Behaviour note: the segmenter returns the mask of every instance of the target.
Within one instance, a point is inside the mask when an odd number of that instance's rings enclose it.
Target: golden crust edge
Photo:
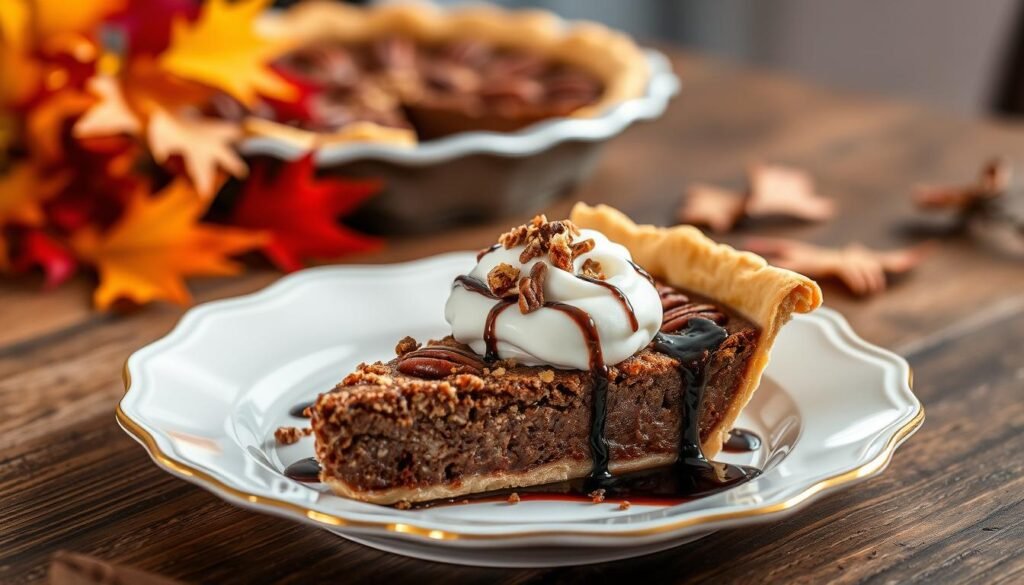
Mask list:
[[[769,353],[779,331],[794,313],[809,313],[821,305],[822,295],[820,288],[813,280],[794,272],[769,265],[762,257],[715,242],[692,226],[678,226],[667,228],[636,224],[625,214],[607,205],[590,206],[584,203],[576,203],[569,218],[581,228],[595,229],[628,249],[636,262],[655,276],[663,279],[670,285],[679,286],[710,297],[731,307],[759,326],[762,330],[742,386],[720,422],[713,428],[702,446],[705,454],[711,458],[718,453],[740,413],[755,392],[769,360]]]
[[[299,4],[281,13],[268,15],[259,22],[261,34],[281,40],[287,47],[299,42],[323,39],[357,42],[387,33],[403,33],[420,39],[441,40],[466,36],[465,31],[496,43],[531,49],[550,57],[577,65],[598,76],[606,86],[601,99],[573,112],[570,117],[578,118],[595,117],[611,105],[642,96],[650,76],[649,66],[643,52],[628,35],[594,22],[580,22],[565,27],[552,12],[535,9],[508,9],[484,5],[442,9],[429,4],[388,4],[367,8],[318,0]],[[416,143],[391,128],[368,122],[355,138],[346,133],[317,133],[301,130],[289,132],[290,127],[276,122],[263,121],[255,125],[245,124],[251,135],[272,137],[308,148],[352,141],[410,145]]]
[[[457,487],[443,484],[413,488],[394,488],[383,490],[361,490],[338,478],[321,473],[321,479],[336,495],[375,504],[392,504],[404,501],[412,503],[460,497],[489,491],[527,487],[585,477],[592,471],[591,460],[572,460],[566,459],[549,463],[521,473],[498,473],[475,476],[463,480]],[[677,453],[652,455],[627,461],[612,461],[609,466],[611,473],[618,474],[672,464],[677,458]]]

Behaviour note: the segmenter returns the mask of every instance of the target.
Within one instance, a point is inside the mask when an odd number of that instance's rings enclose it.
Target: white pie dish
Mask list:
[[[732,490],[676,506],[635,506],[623,512],[614,504],[583,504],[563,502],[480,503],[415,510],[400,510],[336,497],[319,487],[286,479],[280,472],[286,464],[312,454],[311,438],[283,448],[274,443],[273,432],[278,426],[303,424],[286,413],[290,407],[329,389],[359,362],[390,358],[396,341],[407,334],[423,340],[446,333],[442,310],[453,276],[468,271],[476,261],[473,253],[454,253],[397,265],[315,268],[289,276],[263,291],[248,296],[209,303],[189,311],[171,334],[133,354],[125,367],[126,393],[116,413],[121,426],[144,446],[159,466],[236,504],[314,524],[370,546],[431,560],[498,566],[548,566],[603,561],[649,553],[692,540],[717,529],[768,521],[793,511],[817,495],[880,472],[888,464],[896,447],[920,426],[925,413],[910,388],[910,368],[902,358],[859,340],[839,314],[827,309],[796,317],[779,335],[763,384],[739,419],[739,426],[758,432],[766,445],[754,453],[721,455],[720,459],[765,469],[757,479]]]

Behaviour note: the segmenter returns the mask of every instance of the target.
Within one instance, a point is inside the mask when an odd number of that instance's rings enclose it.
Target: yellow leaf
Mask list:
[[[255,21],[269,4],[271,0],[210,0],[205,3],[198,19],[191,23],[181,18],[174,22],[171,44],[159,60],[165,70],[177,76],[221,89],[245,104],[252,105],[258,94],[285,100],[294,98],[298,93],[295,88],[267,67],[267,62],[281,53],[285,47],[281,41],[263,38],[256,32]]]
[[[87,88],[98,100],[76,123],[73,129],[74,136],[78,138],[115,135],[120,134],[137,135],[141,127],[140,119],[130,108],[123,94],[118,80],[108,76],[99,76],[88,79]]]
[[[238,178],[247,175],[247,167],[232,147],[233,143],[241,137],[241,128],[236,124],[208,118],[189,118],[182,116],[175,116],[164,110],[156,110],[150,116],[147,131],[147,137],[154,160],[162,164],[175,155],[181,156],[187,173],[199,194],[205,197],[211,197],[217,188],[219,168]]]
[[[96,266],[101,282],[93,297],[98,309],[109,309],[116,300],[125,299],[141,304],[157,300],[165,300],[185,305],[191,299],[183,279],[189,276],[216,276],[237,274],[242,268],[227,257],[255,248],[266,242],[264,236],[257,232],[206,225],[199,222],[207,204],[184,179],[178,179],[154,197],[142,190],[134,194],[120,220],[105,233],[99,233],[93,227],[80,231],[72,237],[71,244],[76,253]]]
[[[30,163],[17,163],[5,174],[0,176],[0,227],[13,223],[33,227],[43,225],[45,218],[40,204],[56,194],[69,182],[66,174],[45,173]]]

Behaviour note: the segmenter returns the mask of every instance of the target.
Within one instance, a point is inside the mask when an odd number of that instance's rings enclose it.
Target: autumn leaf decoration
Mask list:
[[[271,168],[261,163],[248,181],[249,168],[236,148],[244,133],[238,118],[259,110],[300,111],[307,106],[302,87],[274,70],[273,61],[289,48],[282,41],[261,36],[255,24],[271,0],[101,0],[71,3],[48,0],[0,0],[0,273],[6,276],[41,269],[46,287],[56,286],[85,266],[94,269],[100,282],[93,298],[98,309],[160,301],[189,303],[188,277],[233,275],[244,267],[232,258],[251,250],[260,250],[280,268],[293,271],[311,259],[332,259],[349,252],[372,249],[381,242],[339,225],[338,220],[379,189],[373,180],[316,179],[312,156]],[[238,198],[210,210],[222,186],[232,177],[243,181]]]
[[[159,60],[165,70],[180,77],[222,89],[244,104],[251,106],[258,94],[279,99],[293,99],[297,94],[297,90],[268,68],[265,63],[283,50],[282,44],[257,35],[254,22],[270,4],[270,0],[244,0],[232,2],[225,0],[208,0],[197,22],[191,23],[179,20],[174,23],[171,45]]]
[[[127,300],[141,304],[156,300],[165,300],[185,305],[191,298],[183,280],[186,276],[221,276],[237,274],[242,266],[225,258],[261,246],[266,240],[264,235],[234,228],[207,225],[198,222],[206,209],[206,203],[185,180],[179,179],[154,196],[150,196],[143,189],[135,193],[120,220],[105,233],[90,228],[77,233],[70,242],[78,255],[96,266],[101,283],[94,296],[95,304],[101,309],[109,309],[117,300]]]
[[[264,253],[279,269],[293,271],[302,268],[304,260],[335,258],[345,254],[371,250],[380,246],[380,240],[354,231],[339,224],[337,218],[349,213],[380,189],[380,184],[377,180],[315,179],[314,158],[311,154],[285,165],[272,177],[267,164],[261,164],[254,168],[232,217],[233,224],[267,232],[271,236],[263,248]]]

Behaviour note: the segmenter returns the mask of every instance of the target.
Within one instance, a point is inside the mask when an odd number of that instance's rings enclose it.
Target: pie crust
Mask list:
[[[592,22],[565,24],[554,14],[541,10],[511,10],[484,5],[444,10],[429,4],[389,4],[367,8],[332,2],[313,1],[300,4],[282,13],[270,15],[260,23],[261,33],[293,45],[332,40],[347,43],[358,43],[390,35],[403,35],[422,41],[443,42],[469,38],[485,40],[496,45],[525,50],[581,68],[601,80],[605,88],[599,100],[573,111],[570,117],[581,118],[597,116],[614,104],[643,95],[649,76],[647,61],[638,46],[626,35]],[[350,142],[374,142],[408,147],[417,144],[413,130],[391,128],[368,122],[359,123],[357,128],[331,133],[317,133],[262,119],[249,118],[244,126],[251,135],[272,137],[307,148]]]
[[[634,260],[654,276],[670,285],[687,289],[717,300],[739,313],[761,328],[762,332],[748,366],[748,371],[732,403],[721,420],[712,430],[701,446],[705,455],[711,458],[719,452],[742,409],[749,401],[757,388],[769,358],[769,351],[781,327],[790,320],[793,313],[808,313],[821,305],[822,295],[820,288],[813,280],[794,272],[769,265],[762,257],[714,242],[692,226],[661,228],[649,225],[637,225],[623,213],[607,205],[590,206],[584,203],[576,203],[569,218],[579,227],[597,230],[629,250]]]

